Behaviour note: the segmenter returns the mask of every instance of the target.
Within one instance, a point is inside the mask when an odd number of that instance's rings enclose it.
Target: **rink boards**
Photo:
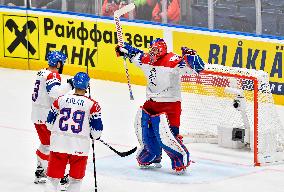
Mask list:
[[[9,68],[37,70],[46,66],[46,62],[45,58],[48,51],[53,50],[61,50],[68,56],[68,60],[64,70],[65,74],[73,75],[79,71],[85,71],[88,65],[91,78],[123,82],[127,81],[122,59],[117,57],[114,50],[117,42],[115,27],[113,19],[105,17],[100,17],[92,15],[68,13],[56,11],[38,10],[28,10],[21,8],[10,8],[2,6],[0,9],[0,44],[0,66]],[[125,41],[142,50],[147,51],[150,41],[158,37],[165,39],[168,44],[168,50],[181,54],[180,46],[186,46],[195,49],[205,62],[210,63],[217,63],[222,65],[247,68],[251,69],[264,70],[269,74],[272,91],[276,104],[284,104],[283,53],[283,41],[280,37],[264,36],[257,36],[252,34],[238,33],[223,31],[210,31],[205,29],[180,26],[173,26],[148,22],[128,21],[122,19],[122,28]],[[130,77],[133,84],[145,85],[145,79],[141,70],[128,62]]]

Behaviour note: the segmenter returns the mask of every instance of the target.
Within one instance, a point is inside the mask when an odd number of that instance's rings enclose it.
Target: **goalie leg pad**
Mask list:
[[[149,122],[150,116],[144,111],[143,111],[142,107],[140,107],[137,112],[135,119],[135,125],[134,123],[135,131],[136,135],[139,143],[142,148],[144,148],[143,140],[142,135],[142,128],[143,126],[147,126],[148,124],[148,120]]]
[[[179,168],[185,169],[190,163],[190,154],[186,147],[185,146],[178,138],[174,137],[173,133],[172,132],[168,123],[167,115],[164,113],[153,116],[151,116],[151,121],[154,131],[155,134],[160,145],[164,150],[170,158],[172,162],[172,169],[181,169]]]
[[[160,161],[162,153],[162,149],[159,144],[155,135],[153,128],[150,123],[150,115],[142,108],[140,108],[137,113],[136,118],[135,126],[136,130],[136,133],[137,137],[142,149],[138,151],[137,158],[138,163],[141,165],[146,165],[151,164],[151,163]]]

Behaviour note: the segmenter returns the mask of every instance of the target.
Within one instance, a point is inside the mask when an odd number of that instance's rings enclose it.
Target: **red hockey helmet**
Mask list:
[[[166,54],[167,54],[167,46],[164,40],[160,38],[158,38],[154,40],[150,43],[149,53],[151,62],[150,60],[150,62],[153,63],[155,62],[160,58]]]

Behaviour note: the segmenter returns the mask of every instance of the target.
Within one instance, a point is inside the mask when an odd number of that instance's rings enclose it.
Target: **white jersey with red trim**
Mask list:
[[[100,138],[103,127],[101,116],[101,108],[97,102],[87,97],[73,94],[68,94],[63,96],[62,96],[55,100],[49,112],[47,119],[47,126],[51,133],[51,141],[50,150],[54,152],[58,152],[81,156],[87,156],[89,151],[90,143],[90,133],[94,139]]]
[[[71,85],[67,84],[68,83],[64,84],[61,85],[61,79],[60,74],[56,72],[52,72],[46,69],[41,69],[37,74],[36,80],[35,82],[34,91],[32,95],[32,111],[31,118],[33,123],[45,123],[48,112],[52,104],[55,99],[71,90]]]
[[[149,54],[143,54],[139,53],[130,61],[135,63],[139,67],[142,69],[147,79],[147,86],[146,95],[147,99],[151,99],[155,101],[162,102],[173,102],[181,100],[181,77],[182,75],[194,73],[194,71],[189,67],[186,64],[181,57],[173,53],[168,53],[154,63],[150,64]]]

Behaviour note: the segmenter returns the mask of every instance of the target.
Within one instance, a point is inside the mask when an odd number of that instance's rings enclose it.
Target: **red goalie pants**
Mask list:
[[[144,103],[143,107],[146,111],[152,115],[154,115],[165,112],[167,115],[169,122],[170,126],[179,127],[180,125],[181,106],[181,102],[180,101],[174,102],[157,102],[150,100],[149,100]]]
[[[67,163],[71,164],[70,165],[70,169],[69,173],[70,177],[74,178],[75,179],[81,179],[85,176],[85,172],[87,163],[88,156],[80,156],[63,153],[55,152],[51,151],[50,153],[47,171],[47,176],[51,177],[52,178],[63,178],[64,176],[65,171]]]

